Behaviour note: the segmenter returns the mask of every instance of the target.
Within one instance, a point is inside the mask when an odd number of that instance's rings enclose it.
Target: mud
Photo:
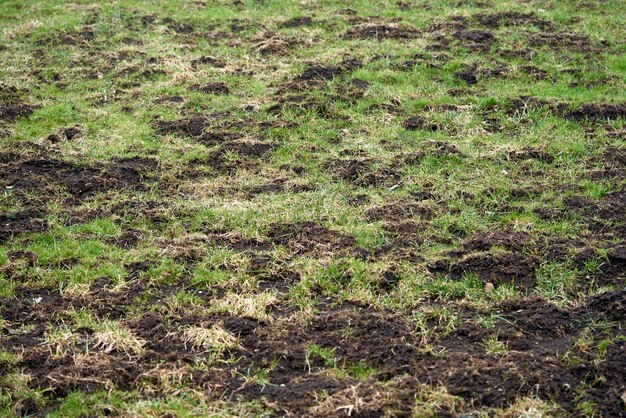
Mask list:
[[[488,51],[495,40],[494,35],[490,31],[475,29],[473,30],[464,30],[458,31],[453,34],[453,38],[464,45],[464,46],[473,51]]]

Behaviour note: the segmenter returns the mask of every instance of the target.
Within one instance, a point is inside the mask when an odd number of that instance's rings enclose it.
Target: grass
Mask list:
[[[165,1],[65,2],[57,0],[0,1],[0,213],[0,416],[39,416],[321,416],[362,413],[377,416],[570,416],[614,416],[624,413],[615,370],[623,368],[624,230],[626,61],[623,47],[625,7],[622,2],[404,1]],[[570,389],[564,392],[544,383],[557,379]],[[493,394],[491,385],[502,387],[505,395]]]

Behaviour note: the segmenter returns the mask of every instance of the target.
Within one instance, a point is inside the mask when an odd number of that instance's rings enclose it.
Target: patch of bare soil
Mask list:
[[[47,190],[52,194],[60,186],[75,198],[84,198],[100,192],[126,188],[142,188],[147,174],[157,171],[158,163],[155,159],[144,157],[133,157],[114,160],[107,164],[99,164],[88,166],[65,162],[60,160],[43,158],[14,161],[8,164],[0,165],[1,185],[5,187],[11,187],[15,192],[36,191],[41,194]]]
[[[552,27],[552,22],[546,20],[538,17],[535,13],[525,13],[510,11],[503,11],[505,12],[485,13],[480,13],[472,15],[472,19],[481,25],[492,29],[496,29],[501,27],[518,26],[533,26],[539,29],[547,29]]]
[[[546,71],[533,65],[524,65],[520,67],[520,70],[527,74],[533,78],[538,81],[543,80],[550,78],[549,73]]]
[[[379,206],[373,207],[365,211],[365,218],[369,221],[378,221],[395,222],[416,216],[424,220],[430,220],[435,217],[435,212],[432,207],[426,204],[407,201],[399,201],[397,202],[389,203]]]
[[[478,233],[462,241],[458,249],[446,253],[444,258],[429,264],[428,268],[432,273],[460,279],[464,274],[473,273],[486,282],[490,282],[496,286],[503,283],[511,283],[528,290],[535,286],[536,273],[542,262],[554,261],[571,264],[573,269],[582,269],[587,261],[592,260],[601,261],[601,268],[597,271],[586,273],[586,277],[579,282],[580,288],[588,288],[594,285],[607,285],[618,284],[625,279],[623,270],[624,260],[623,248],[625,235],[624,220],[617,220],[615,211],[620,204],[609,199],[608,205],[589,207],[588,212],[581,212],[590,224],[591,231],[579,237],[559,237],[514,230],[509,227]],[[593,216],[604,216],[609,218],[608,225]],[[602,249],[607,252],[606,256],[601,255]],[[582,206],[587,209],[587,202]],[[562,213],[554,216],[563,217]]]
[[[0,129],[5,124],[11,123],[18,119],[27,117],[40,107],[38,106],[29,104],[22,99],[22,96],[24,96],[25,92],[19,90],[14,87],[1,83],[0,84]]]
[[[226,63],[221,60],[214,58],[214,57],[202,55],[197,58],[191,59],[191,64],[192,68],[196,69],[202,65],[206,65],[215,68],[226,68]]]
[[[514,402],[516,397],[535,396],[557,403],[565,412],[574,413],[579,399],[595,402],[604,416],[619,416],[622,407],[620,397],[625,383],[620,371],[626,365],[622,354],[624,343],[617,341],[608,348],[601,361],[596,361],[595,353],[574,344],[588,319],[618,321],[625,320],[626,292],[618,291],[589,297],[580,307],[562,309],[538,298],[504,303],[483,314],[497,313],[500,320],[490,329],[476,325],[467,319],[478,314],[452,304],[448,307],[462,322],[448,332],[442,332],[437,317],[426,317],[426,326],[437,331],[426,339],[436,349],[446,347],[441,352],[424,349],[424,342],[410,317],[391,312],[349,304],[338,307],[320,304],[318,312],[307,325],[287,318],[265,323],[239,317],[184,314],[170,323],[158,313],[148,312],[132,320],[124,319],[123,309],[112,305],[142,291],[140,286],[118,295],[107,290],[106,280],[94,288],[93,297],[69,299],[47,290],[16,289],[18,299],[0,299],[0,309],[9,329],[0,343],[2,349],[11,352],[23,350],[19,366],[32,376],[30,387],[48,388],[47,396],[63,397],[73,390],[91,391],[114,388],[131,390],[163,382],[170,372],[186,380],[191,388],[248,399],[263,397],[281,412],[295,415],[322,416],[344,401],[347,393],[370,394],[359,405],[361,415],[378,415],[388,410],[405,411],[417,394],[420,384],[443,385],[449,393],[462,398],[459,408],[504,407]],[[50,358],[49,349],[39,344],[48,323],[67,320],[69,306],[75,309],[85,307],[98,314],[120,319],[143,344],[144,354],[134,356],[116,349],[108,352],[96,346],[90,347],[90,354],[77,363],[70,354]],[[208,326],[219,323],[239,338],[241,348],[230,349],[225,355],[237,358],[235,363],[219,363],[207,372],[190,367],[210,354],[186,346],[176,329],[189,324]],[[368,378],[357,380],[350,376],[330,378],[324,370],[335,366],[349,371],[353,366],[370,367],[374,373]],[[246,383],[241,371],[267,369],[268,386]],[[89,340],[94,330],[82,329],[67,349],[78,350]],[[484,342],[495,337],[508,351],[497,356],[488,352]],[[332,365],[309,350],[313,345],[327,349],[333,357]],[[620,327],[608,326],[598,338],[616,336]],[[567,351],[579,360],[568,365],[563,363],[560,356]],[[167,294],[178,290],[164,288],[153,294],[155,303]],[[390,272],[382,280],[392,286],[400,279]],[[25,324],[31,325],[32,331],[21,333],[15,331]],[[327,395],[322,404],[316,394],[322,391]],[[382,399],[376,395],[381,389],[386,391]],[[451,412],[441,406],[440,414]]]
[[[495,41],[494,35],[488,30],[473,29],[471,30],[463,30],[457,31],[453,34],[453,38],[458,42],[473,51],[481,51],[485,52],[489,50],[491,46]]]
[[[282,95],[289,92],[305,92],[314,89],[316,90],[324,88],[329,80],[347,75],[363,65],[361,61],[352,57],[348,57],[338,63],[333,65],[317,64],[309,64],[303,73],[299,74],[291,81],[280,86],[277,92],[280,101]]]
[[[298,193],[303,192],[310,191],[314,189],[312,186],[305,184],[299,184],[283,178],[276,178],[268,182],[255,186],[244,187],[242,191],[244,192],[247,198],[252,199],[260,195],[281,193],[286,192]]]
[[[371,39],[371,38],[379,40],[392,39],[413,39],[420,36],[420,32],[415,28],[404,25],[396,24],[386,24],[366,23],[347,30],[344,35],[344,39]]]
[[[403,127],[406,129],[411,131],[422,130],[434,132],[440,130],[441,127],[437,123],[427,120],[421,116],[417,115],[407,118],[403,123]]]
[[[367,91],[369,87],[369,83],[363,80],[357,78],[353,78],[347,82],[339,84],[336,88],[336,94],[330,97],[331,100],[336,101],[344,101],[353,104],[364,98]]]
[[[532,288],[535,278],[535,273],[539,265],[539,259],[533,256],[510,252],[504,253],[473,253],[462,259],[457,261],[444,260],[432,263],[429,267],[430,272],[437,274],[444,273],[456,278],[459,278],[466,274],[470,273],[475,275],[482,279],[485,283],[489,282],[497,286],[504,283],[516,285],[524,289],[528,289]]]
[[[231,138],[228,133],[221,134],[211,133],[201,137],[197,141],[210,145],[220,144],[216,150],[212,151],[205,157],[196,158],[190,161],[187,168],[180,179],[186,179],[203,176],[207,168],[212,173],[216,172],[231,175],[242,169],[251,169],[257,167],[262,158],[267,156],[277,145],[270,142],[266,142],[251,138],[245,139],[235,139],[236,135]]]
[[[180,120],[166,121],[160,120],[156,121],[156,126],[159,132],[164,135],[173,134],[184,136],[196,137],[201,136],[204,132],[205,127],[209,126],[209,121],[206,116],[199,114],[194,114]]]
[[[340,77],[354,71],[363,65],[363,62],[353,57],[348,57],[334,65],[313,64],[308,66],[303,73],[299,74],[295,79],[296,82],[307,82],[315,80],[331,80],[336,77]]]
[[[561,31],[544,31],[528,34],[528,43],[533,47],[540,47],[544,46],[556,50],[568,51],[585,52],[590,53],[599,51],[604,49],[605,45],[598,45],[591,41],[587,36],[567,30]]]
[[[510,68],[504,65],[498,65],[490,67],[481,67],[477,65],[470,65],[468,66],[464,66],[460,69],[454,72],[454,76],[460,80],[463,81],[469,86],[476,84],[482,79],[499,78],[506,78],[511,72]]]
[[[47,35],[35,41],[35,45],[45,47],[62,45],[75,46],[86,49],[92,48],[96,37],[96,33],[92,25],[86,25],[81,28],[72,30],[61,30]]]
[[[228,231],[212,231],[209,235],[210,240],[216,245],[229,248],[234,251],[258,257],[264,256],[264,254],[269,252],[273,249],[272,243],[264,239],[252,238],[245,237],[239,234]]]
[[[72,127],[62,128],[51,134],[46,137],[46,141],[47,140],[52,143],[56,143],[64,141],[69,141],[80,138],[83,134],[83,129],[79,126]]]
[[[299,17],[295,17],[287,20],[283,22],[280,26],[284,28],[297,28],[301,27],[310,26],[314,24],[314,20],[311,17],[307,16],[301,16]]]
[[[300,222],[292,224],[275,224],[271,225],[266,235],[272,243],[284,246],[288,248],[297,254],[337,254],[343,252],[350,253],[355,251],[355,239],[338,231],[329,229],[311,222]]]
[[[155,120],[154,125],[158,132],[163,135],[173,134],[179,136],[192,138],[197,142],[209,146],[226,143],[242,138],[249,131],[253,131],[258,125],[247,118],[241,119],[234,118],[230,115],[221,113],[211,114],[192,113],[175,120]],[[262,130],[267,129],[267,127],[259,125],[258,128]],[[222,87],[228,87],[218,85],[215,89],[222,89]]]
[[[223,82],[211,82],[209,83],[199,84],[195,84],[190,87],[193,90],[198,91],[203,93],[219,95],[228,95],[230,92],[229,88],[227,84]]]
[[[400,179],[400,174],[392,168],[384,166],[377,166],[371,159],[333,159],[328,161],[324,164],[324,168],[335,178],[340,179],[361,187],[372,187],[391,186],[397,183]]]
[[[320,91],[328,86],[328,81],[345,76],[363,65],[362,61],[352,57],[348,57],[334,65],[316,64],[309,64],[303,73],[299,74],[292,80],[279,85],[276,94],[276,102],[267,109],[267,113],[281,113],[286,108],[294,108],[313,112],[322,117],[333,117],[331,102],[335,100],[343,100],[354,102],[363,97],[368,86],[366,82],[354,78],[350,82],[341,84],[337,90],[337,95],[322,94]],[[309,94],[313,91],[318,91],[324,97]]]
[[[579,121],[593,121],[598,122],[619,119],[626,119],[626,103],[619,103],[615,104],[607,103],[582,103],[577,107],[572,109],[567,107],[567,105],[562,105],[558,106],[560,112],[564,118]]]
[[[279,402],[288,411],[306,411],[319,405],[306,391],[325,389],[331,401],[342,396],[351,388],[366,393],[379,382],[387,381],[392,390],[385,397],[386,403],[364,400],[362,414],[374,413],[384,407],[402,412],[402,402],[415,396],[418,383],[440,384],[473,407],[498,407],[512,403],[516,397],[537,394],[542,398],[554,401],[566,411],[574,411],[577,401],[574,389],[591,380],[582,378],[585,372],[598,376],[616,376],[611,367],[625,362],[616,358],[620,343],[607,356],[607,364],[593,362],[592,357],[581,355],[583,364],[569,368],[559,361],[559,354],[571,347],[581,329],[576,320],[590,313],[600,318],[605,314],[597,311],[598,301],[592,298],[582,310],[564,311],[545,301],[534,300],[502,305],[494,310],[508,320],[499,322],[493,331],[467,323],[458,327],[448,335],[435,342],[436,347],[446,347],[444,354],[436,355],[420,351],[420,344],[409,322],[400,316],[370,309],[348,306],[323,312],[314,319],[311,326],[304,328],[282,322],[269,326],[259,326],[244,343],[254,355],[250,358],[259,365],[278,354],[280,359],[277,366],[268,377],[278,383],[266,393],[269,399]],[[328,381],[315,372],[328,367],[321,358],[305,355],[312,344],[333,350],[336,363],[345,367],[356,364],[374,366],[377,373],[357,386],[350,378]],[[588,399],[601,399],[604,390],[608,401],[601,407],[606,414],[620,409],[620,392],[625,380],[621,376],[616,383],[598,379],[583,396]],[[497,357],[485,350],[484,340],[495,337],[512,351]],[[623,306],[625,293],[603,295],[614,307]],[[407,376],[410,382],[401,390],[392,383],[401,375]],[[251,398],[259,395],[261,389],[249,388],[244,393]],[[435,318],[427,324],[437,325]],[[458,312],[462,317],[468,313]]]
[[[519,97],[511,98],[497,106],[487,109],[485,113],[487,115],[497,112],[502,112],[508,116],[514,116],[524,114],[533,111],[540,111],[574,121],[601,124],[609,121],[621,119],[626,119],[626,103],[617,103],[585,102],[575,105],[565,102],[560,102],[553,100],[547,100],[529,96],[521,96]]]
[[[620,229],[615,227],[622,225],[626,222],[623,215],[623,209],[626,204],[626,191],[617,191],[606,195],[598,199],[593,200],[586,197],[576,196],[568,197],[564,199],[565,206],[570,210],[575,212],[583,216],[583,221],[589,224],[594,232],[598,232],[603,231],[619,233]]]
[[[463,47],[474,52],[487,52],[495,42],[496,38],[492,31],[485,29],[479,29],[472,26],[470,21],[467,17],[461,16],[455,16],[446,21],[434,23],[428,26],[426,31],[429,35],[430,43],[428,49],[434,51],[440,51],[449,49],[452,47]]]
[[[42,232],[46,230],[48,226],[44,213],[35,209],[30,209],[15,213],[6,213],[0,214],[0,244],[4,243],[13,236],[25,232]]]

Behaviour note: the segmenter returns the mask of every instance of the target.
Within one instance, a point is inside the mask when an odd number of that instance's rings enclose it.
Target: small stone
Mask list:
[[[493,292],[494,288],[494,285],[492,283],[488,282],[485,285],[484,289],[485,293],[489,293]]]

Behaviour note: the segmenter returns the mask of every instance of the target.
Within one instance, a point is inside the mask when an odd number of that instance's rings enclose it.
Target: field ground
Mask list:
[[[626,93],[625,2],[580,0],[226,1],[118,1],[0,0],[0,416],[392,416],[617,417],[626,415]]]

